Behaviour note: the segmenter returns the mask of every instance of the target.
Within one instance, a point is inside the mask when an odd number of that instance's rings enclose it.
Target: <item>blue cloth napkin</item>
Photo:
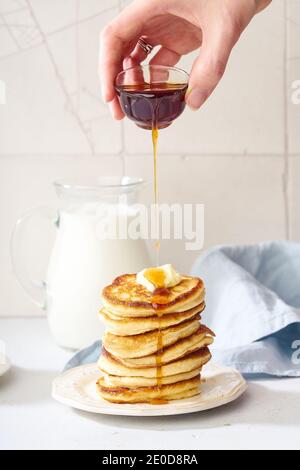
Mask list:
[[[203,321],[216,332],[216,340],[212,348],[215,361],[234,367],[244,374],[267,374],[277,376],[300,376],[300,244],[289,242],[272,242],[249,246],[218,246],[209,250],[199,257],[193,267],[192,274],[202,277],[205,281],[207,292],[206,299],[207,307],[203,315]]]
[[[68,361],[63,370],[63,372],[64,372],[75,367],[85,364],[96,363],[99,358],[101,350],[101,341],[96,341],[91,345],[79,351]]]
[[[202,277],[206,285],[206,309],[203,313],[203,322],[216,332],[216,340],[212,348],[214,361],[234,367],[244,374],[267,374],[277,376],[300,376],[300,244],[288,242],[273,242],[249,246],[220,246],[210,249],[198,258],[192,269],[192,274]],[[101,342],[97,342],[87,348],[78,352],[66,365],[65,370],[82,364],[96,362],[100,354]]]

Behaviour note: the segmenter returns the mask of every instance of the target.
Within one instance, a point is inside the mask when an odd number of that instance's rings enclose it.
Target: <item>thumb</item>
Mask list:
[[[211,94],[223,76],[231,51],[236,41],[233,39],[233,35],[226,33],[221,34],[219,32],[217,35],[213,34],[205,35],[199,57],[195,61],[192,68],[189,84],[189,90],[186,97],[187,104],[193,109],[199,109]]]

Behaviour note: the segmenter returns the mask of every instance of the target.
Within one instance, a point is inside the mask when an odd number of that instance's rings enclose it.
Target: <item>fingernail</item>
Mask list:
[[[205,101],[207,97],[207,95],[203,90],[195,88],[196,89],[190,89],[192,90],[188,93],[187,100],[187,104],[193,109],[199,109],[201,106]]]

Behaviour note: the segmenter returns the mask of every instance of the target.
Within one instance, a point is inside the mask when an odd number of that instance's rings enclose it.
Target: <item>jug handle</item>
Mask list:
[[[47,220],[57,227],[59,220],[59,215],[57,210],[53,208],[44,206],[40,206],[29,210],[18,219],[12,232],[10,247],[11,260],[14,273],[19,283],[33,303],[43,310],[46,310],[46,280],[31,279],[28,258],[26,261],[25,250],[30,247],[23,246],[24,232],[28,226],[29,228],[34,220],[35,219],[42,219]]]

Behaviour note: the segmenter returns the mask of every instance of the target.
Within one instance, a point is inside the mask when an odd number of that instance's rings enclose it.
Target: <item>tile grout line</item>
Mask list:
[[[15,10],[7,11],[3,11],[2,10],[1,15],[9,15],[21,12],[22,11],[27,10],[27,7],[25,6],[20,8],[19,8]]]
[[[39,157],[43,158],[52,157],[62,157],[77,158],[89,156],[101,158],[112,157],[112,156],[119,157],[123,154],[129,158],[144,157],[149,157],[153,154],[145,152],[141,152],[134,154],[129,153],[126,155],[125,149],[121,146],[121,150],[117,153],[108,153],[110,152],[89,154],[90,153],[74,153],[74,152],[66,154],[62,153],[10,153],[0,154],[0,160],[3,158],[33,157],[34,158]],[[208,157],[215,158],[268,158],[277,159],[282,158],[283,154],[281,153],[251,153],[247,154],[221,153],[213,152],[215,153],[190,153],[162,152],[161,157],[178,157],[184,159],[195,158],[199,158],[199,159]],[[295,158],[299,158],[300,154],[294,153],[289,156]],[[124,138],[124,128],[123,130],[123,140]]]
[[[1,315],[0,313],[0,321],[3,320],[9,320],[32,319],[36,319],[40,320],[43,319],[47,319],[47,316],[45,312],[45,314],[41,314],[37,313],[36,315],[32,314],[28,315],[19,315],[21,314],[13,315],[7,315],[9,314]]]
[[[66,100],[66,105],[68,106],[70,114],[72,115],[76,122],[84,137],[92,155],[95,154],[94,143],[84,125],[72,102],[71,96],[69,94],[67,89],[63,78],[61,74],[57,63],[48,43],[47,37],[43,31],[37,19],[33,7],[32,9],[31,0],[26,0],[27,5],[28,7],[29,13],[40,35],[43,40],[43,44],[51,65],[52,65],[55,76],[63,94]]]
[[[3,25],[6,29],[10,37],[17,48],[17,51],[15,52],[20,52],[22,49],[19,43],[16,38],[11,29],[11,27],[7,22],[5,16],[2,14],[0,14],[0,18],[2,19],[3,23]]]
[[[40,42],[24,48],[21,48],[16,51],[0,56],[0,61],[4,61],[8,59],[12,58],[21,53],[25,53],[30,50],[37,48],[44,45],[44,41]],[[51,32],[46,33],[46,37],[49,38],[56,35],[73,28],[76,27],[76,22],[73,22],[62,27],[58,29],[50,31]],[[115,7],[110,7],[108,8],[88,17],[84,18],[78,22],[78,26],[96,18],[111,11],[115,10]],[[22,10],[28,10],[25,6]],[[0,26],[8,26],[3,23]],[[4,13],[0,14],[4,16]],[[18,23],[16,26],[20,26]]]
[[[289,127],[288,116],[288,99],[287,95],[288,91],[288,56],[287,52],[288,38],[288,19],[287,8],[288,10],[287,0],[284,0],[284,45],[283,56],[284,62],[283,79],[284,95],[283,93],[284,101],[284,155],[283,184],[283,191],[285,223],[285,231],[286,239],[290,240],[291,235],[290,218],[290,179],[289,156],[289,146],[288,131]]]
[[[74,27],[79,26],[107,13],[111,11],[115,10],[115,6],[111,7],[109,7],[101,11],[89,16],[79,20],[72,23],[70,23],[60,28],[58,28],[47,33],[47,37],[55,36],[55,35],[65,31]]]

